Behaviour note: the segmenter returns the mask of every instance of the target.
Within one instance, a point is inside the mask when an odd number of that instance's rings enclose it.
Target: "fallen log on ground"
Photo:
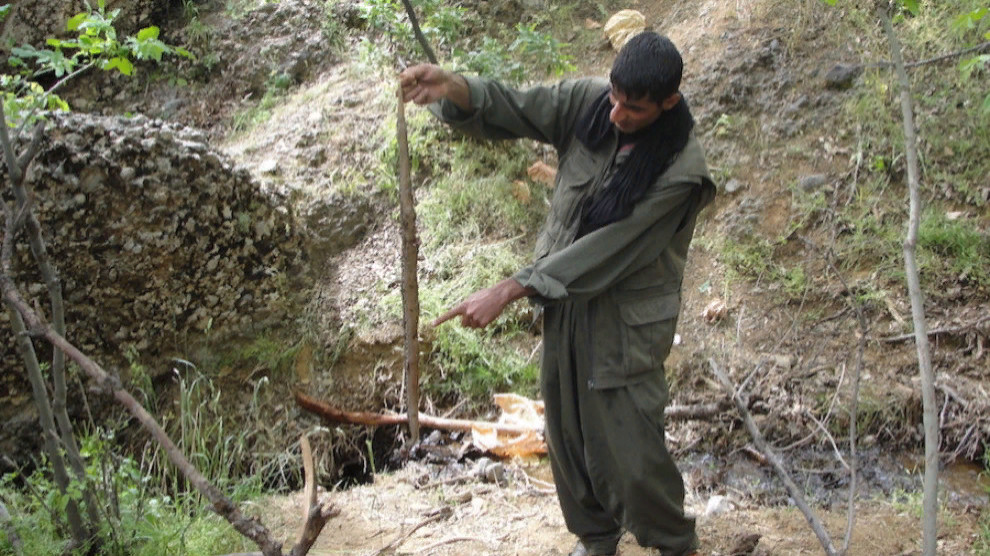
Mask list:
[[[352,412],[337,408],[327,403],[297,391],[294,395],[298,405],[305,410],[335,422],[351,424],[360,424],[376,426],[406,424],[408,420],[407,414],[401,413]],[[522,426],[472,420],[442,418],[419,412],[419,421],[422,426],[436,429],[469,432],[475,428],[494,429],[497,433],[515,435],[533,432],[542,432],[543,426]],[[677,406],[670,406],[665,409],[665,419],[670,420],[708,419],[723,413],[733,405],[730,400],[724,399],[714,403]]]

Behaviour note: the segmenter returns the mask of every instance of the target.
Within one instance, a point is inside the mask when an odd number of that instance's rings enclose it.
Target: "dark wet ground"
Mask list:
[[[793,503],[783,484],[774,473],[771,466],[754,453],[740,451],[724,459],[705,454],[690,454],[679,457],[678,463],[690,488],[767,505],[789,505]],[[856,464],[859,498],[905,501],[920,493],[922,488],[923,462],[919,455],[871,451],[861,454]],[[784,458],[794,481],[803,491],[809,502],[827,507],[847,504],[850,478],[847,455],[841,462],[833,451],[791,453]],[[951,509],[978,510],[990,507],[990,475],[978,462],[958,461],[943,466],[939,474],[939,499]]]

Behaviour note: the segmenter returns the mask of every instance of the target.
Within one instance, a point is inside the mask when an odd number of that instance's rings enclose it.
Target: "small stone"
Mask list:
[[[825,83],[827,88],[835,90],[844,90],[851,87],[855,79],[859,76],[862,71],[862,66],[857,65],[837,64],[828,71],[825,77]]]
[[[798,185],[801,190],[808,192],[818,189],[827,183],[827,177],[823,174],[815,174],[803,177],[799,180]]]
[[[789,369],[793,367],[794,363],[794,357],[787,355],[771,355],[770,358],[774,365],[780,368],[785,369]]]
[[[277,160],[273,159],[266,159],[260,164],[258,168],[258,172],[262,174],[277,175],[279,172],[279,166]]]
[[[744,187],[744,184],[740,181],[734,178],[728,181],[725,185],[725,189],[726,193],[734,193],[738,191]]]
[[[711,516],[725,513],[733,509],[733,505],[726,496],[718,495],[714,495],[708,501],[704,513],[705,516]]]

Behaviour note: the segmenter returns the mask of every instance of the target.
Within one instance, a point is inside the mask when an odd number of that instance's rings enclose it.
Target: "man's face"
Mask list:
[[[612,105],[612,109],[610,113],[610,120],[622,133],[631,134],[641,130],[649,126],[659,117],[662,112],[671,108],[679,101],[680,97],[678,93],[673,94],[661,103],[654,102],[647,95],[637,99],[631,99],[622,91],[612,86],[609,93],[609,99]]]

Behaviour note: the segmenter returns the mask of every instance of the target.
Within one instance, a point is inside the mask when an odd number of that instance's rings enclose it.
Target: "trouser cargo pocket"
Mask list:
[[[634,297],[601,299],[591,309],[591,330],[593,371],[592,388],[609,388],[627,385],[644,377],[649,371],[661,369],[672,345],[680,302],[679,291],[643,295],[638,291]]]
[[[680,305],[679,291],[641,299],[621,302],[619,306],[619,313],[623,324],[621,328],[623,333],[624,373],[630,377],[661,367],[669,352],[672,344]]]

